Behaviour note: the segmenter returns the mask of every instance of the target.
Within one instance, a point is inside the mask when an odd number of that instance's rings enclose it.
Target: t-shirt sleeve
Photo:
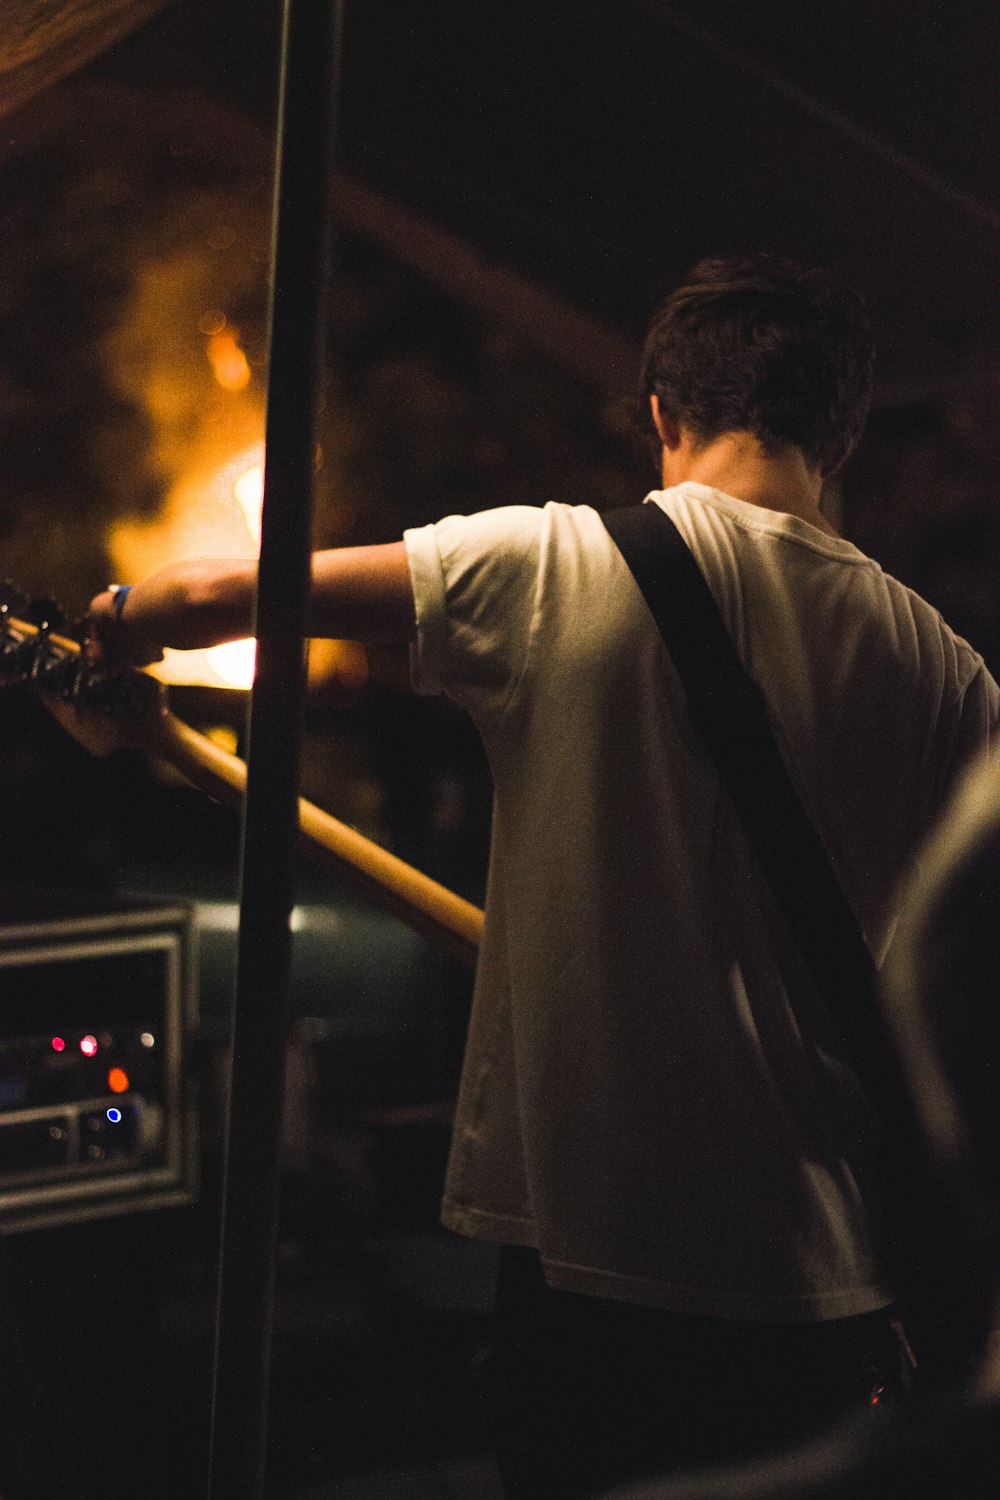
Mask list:
[[[417,636],[411,651],[411,672],[414,689],[423,694],[446,693],[474,713],[500,712],[520,680],[527,659],[537,596],[544,516],[542,509],[513,505],[467,517],[454,516],[404,533],[416,606]]]

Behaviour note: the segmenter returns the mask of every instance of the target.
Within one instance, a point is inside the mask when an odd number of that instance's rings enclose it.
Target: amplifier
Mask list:
[[[193,1201],[197,1188],[197,1137],[193,1096],[185,1081],[184,1055],[196,1021],[194,909],[182,903],[148,904],[130,901],[95,910],[80,897],[0,890],[0,1233],[47,1227]]]

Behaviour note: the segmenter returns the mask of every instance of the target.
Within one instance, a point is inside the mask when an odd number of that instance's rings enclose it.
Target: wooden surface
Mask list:
[[[163,8],[167,0],[0,0],[0,117],[9,114],[68,75]]]

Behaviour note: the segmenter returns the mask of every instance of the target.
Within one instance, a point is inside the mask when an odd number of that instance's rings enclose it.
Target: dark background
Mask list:
[[[639,335],[655,298],[699,255],[757,247],[844,267],[863,286],[883,331],[883,389],[886,395],[943,388],[971,349],[991,347],[997,336],[996,281],[998,134],[995,75],[999,29],[995,6],[970,0],[886,0],[876,8],[856,0],[819,4],[628,1],[613,5],[581,0],[472,6],[449,0],[425,6],[377,1],[347,8],[338,156],[341,166],[633,336]],[[272,103],[277,25],[273,6],[258,4],[240,8],[177,5],[93,66],[97,74],[166,85],[188,83],[267,124]]]
[[[630,429],[632,356],[657,298],[702,254],[767,249],[843,269],[866,294],[880,338],[877,403],[868,433],[829,497],[849,536],[933,603],[1000,667],[1000,526],[997,13],[994,4],[843,0],[831,4],[549,0],[478,5],[452,0],[357,0],[346,8],[316,542],[395,540],[404,526],[507,501],[625,503],[656,480]],[[119,522],[152,517],[227,399],[212,388],[197,318],[206,306],[224,306],[250,357],[252,396],[264,400],[270,177],[280,18],[275,4],[178,0],[88,60],[60,67],[0,116],[0,571],[78,614],[111,574],[109,534]],[[274,1495],[348,1493],[315,1487],[408,1464],[407,1495],[490,1494],[483,1472],[461,1482],[447,1465],[487,1449],[482,1399],[491,1262],[435,1229],[436,1205],[468,997],[469,978],[353,895],[302,870],[294,1054],[306,1085],[290,1151],[281,1237],[273,1439]],[[83,888],[98,906],[123,891],[180,893],[205,917],[201,1029],[191,1056],[203,1099],[204,1191],[195,1208],[5,1241],[7,1307],[21,1305],[22,1278],[109,1295],[107,1256],[118,1263],[123,1368],[146,1371],[135,1410],[81,1403],[102,1331],[60,1294],[69,1321],[47,1333],[69,1372],[55,1395],[41,1374],[32,1406],[88,1440],[59,1450],[67,1495],[98,1494],[126,1417],[143,1437],[128,1450],[132,1486],[195,1494],[203,1471],[220,1154],[220,1084],[234,955],[212,923],[237,892],[238,820],[130,754],[97,763],[62,736],[24,689],[7,689],[0,718],[0,843],[9,875],[50,888]],[[363,687],[334,676],[307,703],[303,788],[318,801],[477,901],[482,895],[491,789],[477,744],[461,717],[372,679]],[[242,736],[244,695],[185,687],[172,695],[183,718]],[[165,369],[179,408],[167,421],[155,392]],[[325,943],[331,917],[342,918],[338,948]],[[21,1472],[31,1462],[7,1434]]]

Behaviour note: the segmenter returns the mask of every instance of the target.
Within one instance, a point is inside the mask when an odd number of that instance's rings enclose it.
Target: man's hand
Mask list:
[[[113,666],[126,665],[143,666],[162,659],[163,651],[159,643],[132,628],[132,621],[124,621],[124,610],[132,591],[128,586],[112,585],[100,593],[91,602],[84,623],[84,647],[87,659],[92,665]]]
[[[169,565],[134,586],[110,586],[92,600],[86,620],[88,659],[103,665],[145,665],[161,659],[165,647],[183,650],[214,645],[251,635],[257,567],[255,561],[243,559],[201,559]]]

